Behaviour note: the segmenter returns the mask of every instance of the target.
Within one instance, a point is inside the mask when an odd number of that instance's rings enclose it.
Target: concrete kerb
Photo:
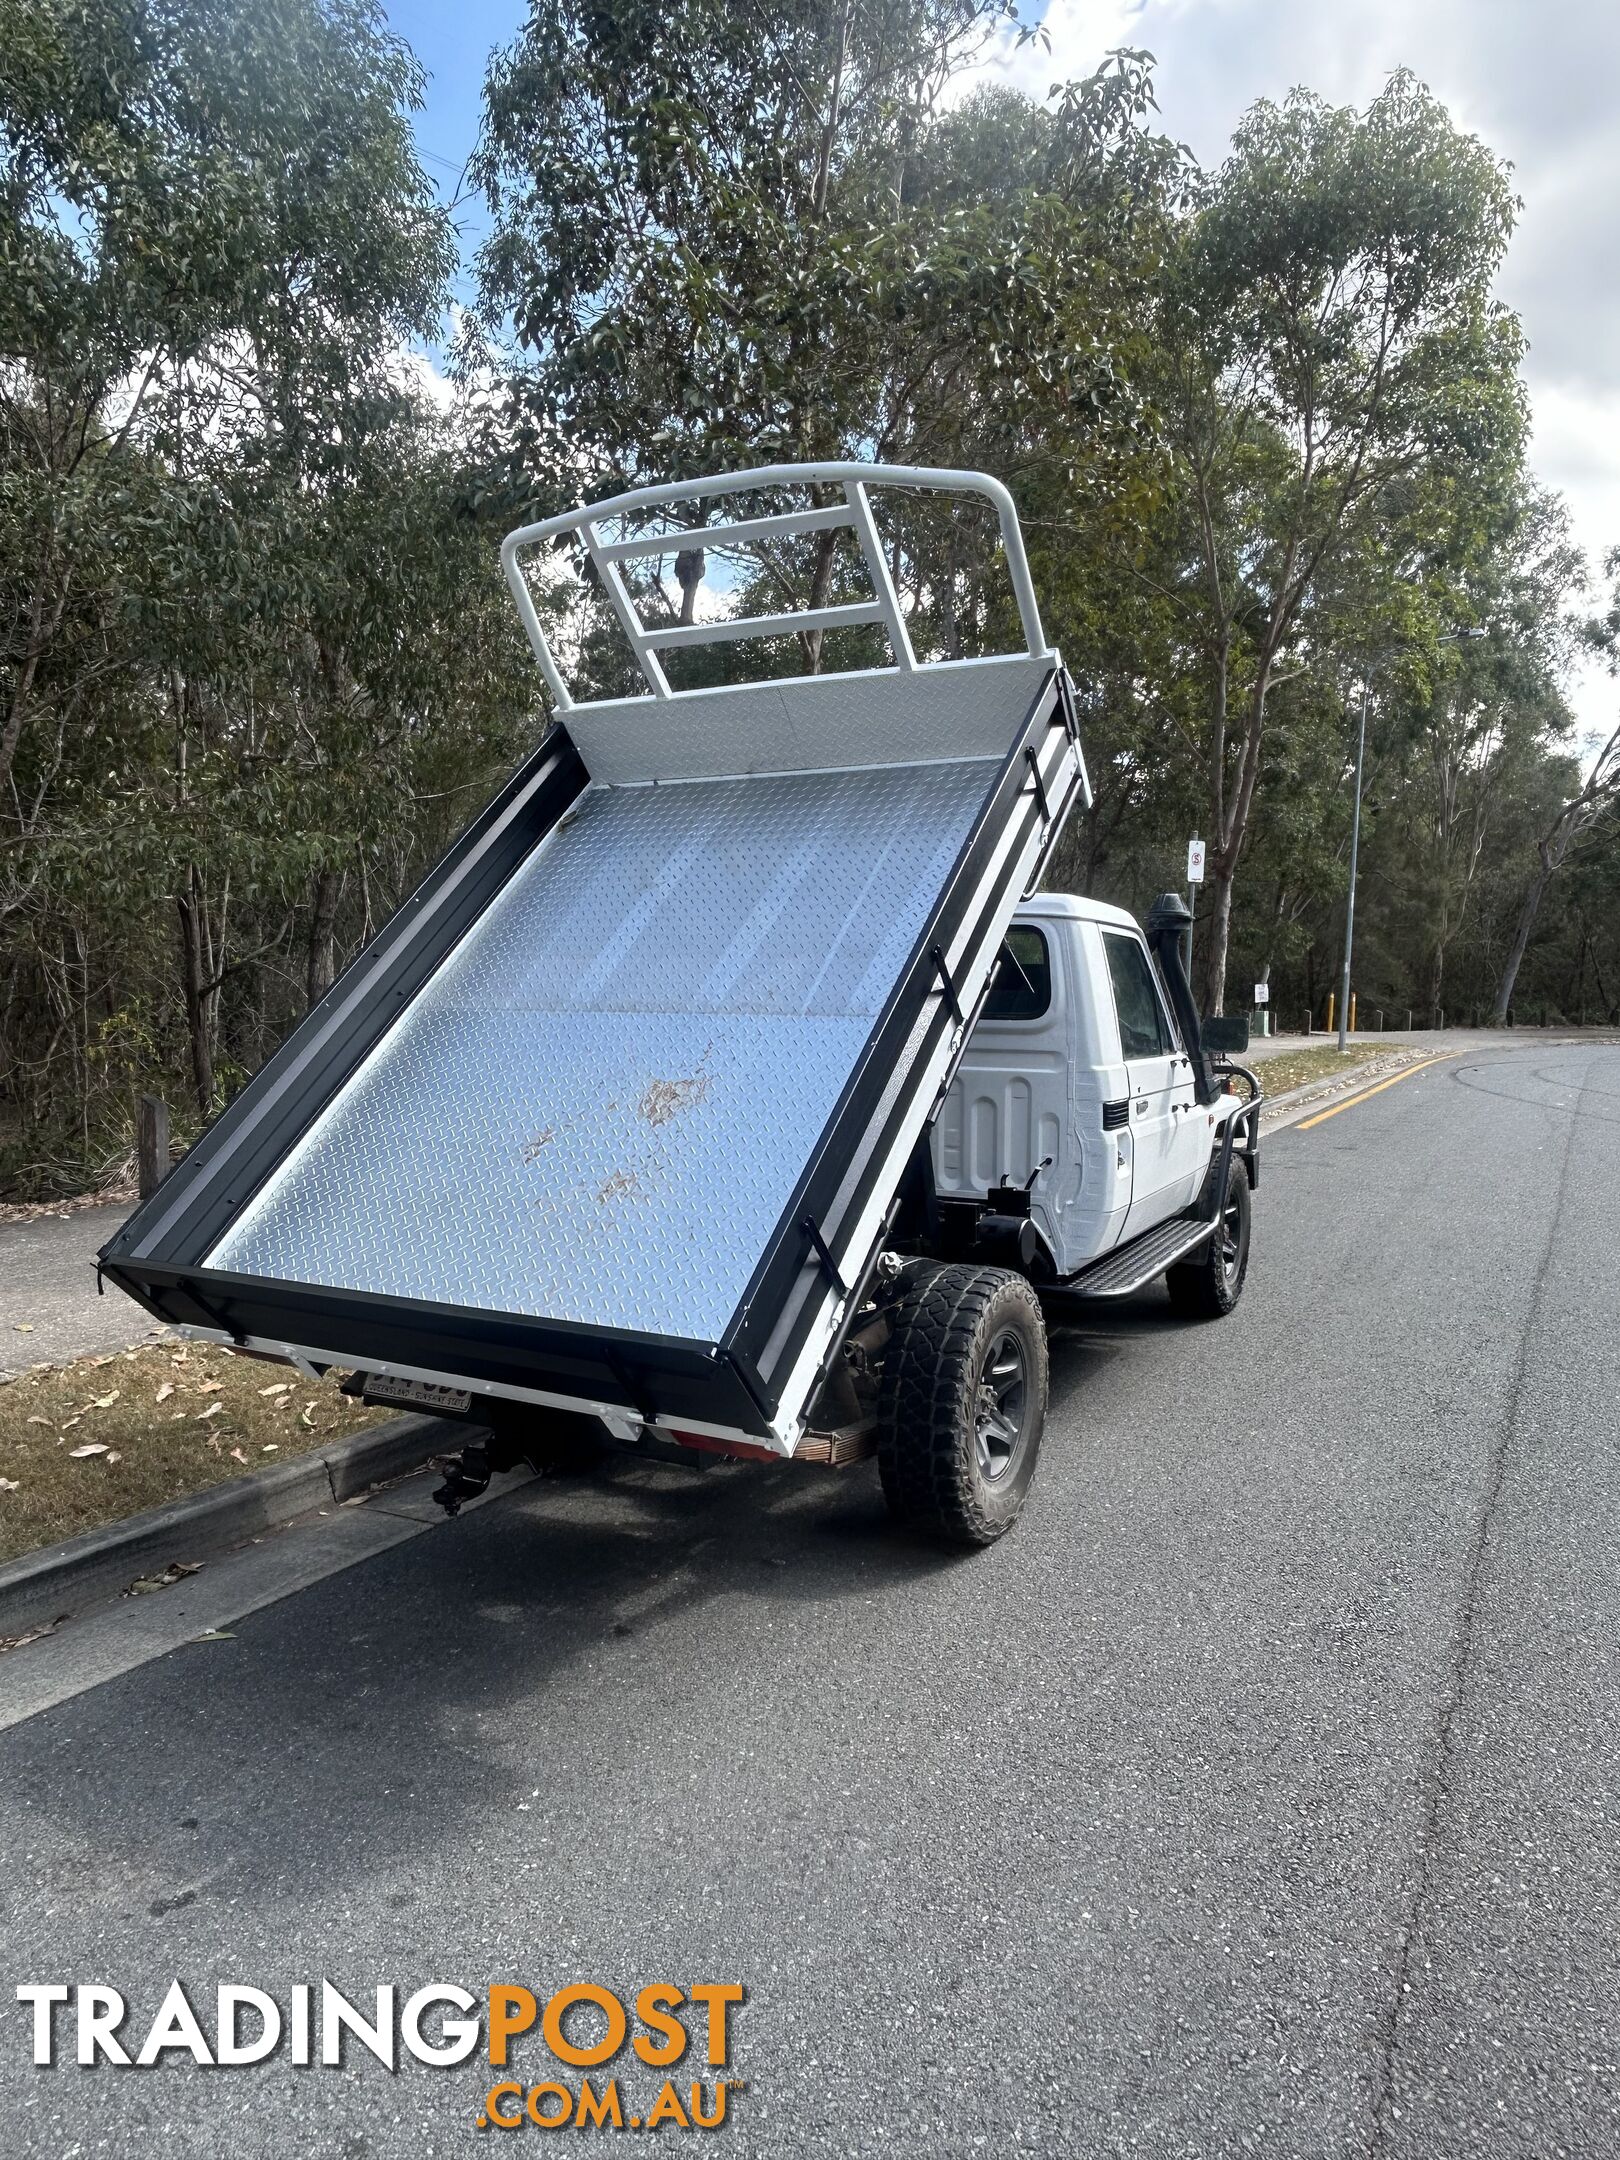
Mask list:
[[[1275,1097],[1268,1096],[1261,1110],[1261,1132],[1285,1128],[1317,1104],[1354,1093],[1382,1077],[1439,1056],[1457,1053],[1403,1048],[1398,1052],[1374,1053],[1351,1070],[1304,1083]],[[1263,1064],[1257,1068],[1263,1085],[1265,1076]]]
[[[436,1455],[456,1451],[465,1441],[465,1428],[443,1420],[406,1416],[340,1441],[322,1451],[218,1485],[0,1565],[0,1638],[19,1635],[123,1593],[140,1576],[159,1573],[172,1563],[210,1559],[320,1508],[337,1505],[423,1468]]]

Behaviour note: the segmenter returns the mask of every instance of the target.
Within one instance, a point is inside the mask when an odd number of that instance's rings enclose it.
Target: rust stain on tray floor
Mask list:
[[[713,1049],[712,1041],[706,1046],[695,1073],[681,1078],[655,1078],[649,1082],[638,1105],[638,1114],[647,1123],[655,1127],[669,1123],[679,1111],[704,1099],[708,1092],[712,1076],[706,1068]]]
[[[666,1124],[682,1109],[703,1099],[709,1088],[709,1075],[704,1072],[684,1079],[656,1079],[649,1084],[638,1106],[639,1115],[649,1124],[659,1126]]]

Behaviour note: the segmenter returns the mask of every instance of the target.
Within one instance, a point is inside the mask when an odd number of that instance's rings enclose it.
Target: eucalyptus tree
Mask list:
[[[454,246],[412,144],[421,70],[368,0],[19,0],[0,14],[0,662],[0,908],[21,997],[55,998],[65,940],[85,949],[69,1038],[92,1046],[104,1027],[157,1061],[175,977],[198,1114],[268,1046],[250,1030],[219,1068],[221,1008],[257,970],[284,966],[310,994],[331,978],[337,900],[346,872],[364,884],[397,840],[403,879],[420,823],[402,789],[425,756],[440,794],[476,783],[512,716],[501,637],[476,654],[467,642],[490,627],[493,544],[460,514],[457,457],[401,382],[402,345],[439,327]],[[425,744],[446,731],[457,735],[464,773],[451,779]],[[174,956],[160,977],[147,916],[167,913]],[[34,1066],[0,1053],[0,1081]],[[8,1004],[7,1029],[34,1023]]]
[[[126,559],[163,551],[183,592],[188,534],[209,509],[208,482],[197,470],[206,448],[279,428],[331,439],[324,394],[438,316],[450,239],[411,148],[408,111],[420,95],[420,70],[368,0],[111,0],[14,0],[0,16],[0,424],[5,480],[1,506],[9,694],[0,727],[0,792],[42,698],[39,681],[79,591],[114,589]]]
[[[1518,910],[1512,937],[1495,990],[1494,1017],[1499,1025],[1506,1020],[1549,886],[1574,858],[1603,856],[1609,895],[1620,886],[1620,733],[1619,726],[1602,741],[1588,746],[1585,771],[1576,771],[1535,837],[1533,862]],[[1620,674],[1620,548],[1606,556],[1604,567],[1612,583],[1608,605],[1586,625],[1586,642],[1605,657],[1612,673]]]
[[[1514,203],[1504,167],[1404,72],[1359,114],[1302,92],[1255,106],[1238,126],[1229,158],[1202,186],[1193,212],[1180,227],[1158,310],[1159,408],[1183,562],[1180,587],[1204,692],[1200,745],[1207,799],[1210,922],[1203,971],[1207,1009],[1222,1009],[1234,893],[1264,767],[1272,695],[1279,679],[1313,657],[1311,603],[1340,560],[1356,551],[1376,563],[1392,490],[1417,473],[1462,474],[1484,461],[1517,460],[1524,432],[1517,324],[1490,300],[1491,283],[1513,224]]]
[[[878,11],[802,4],[765,11],[753,0],[702,0],[673,14],[639,0],[536,0],[519,40],[493,63],[474,175],[487,192],[494,228],[478,259],[483,316],[466,354],[469,368],[495,345],[507,366],[507,394],[492,417],[514,499],[548,508],[617,486],[756,463],[853,457],[988,465],[1010,479],[1051,453],[1049,418],[1062,409],[1072,443],[1124,400],[1121,346],[1141,328],[1140,233],[1173,154],[1140,127],[1152,95],[1145,55],[1124,55],[1044,108],[1004,93],[948,100],[951,82],[1009,17],[1002,0],[906,0]],[[963,650],[985,632],[991,546],[914,508],[891,536],[902,581],[943,651]],[[778,599],[824,602],[840,575],[834,534],[764,566]],[[692,605],[689,584],[648,595],[654,605]]]

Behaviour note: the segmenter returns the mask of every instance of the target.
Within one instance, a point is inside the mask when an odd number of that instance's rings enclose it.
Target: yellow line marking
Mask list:
[[[1305,1131],[1369,1099],[1373,1096],[1409,1077],[1428,1070],[1461,1052],[1440,1054],[1421,1063],[1407,1067],[1373,1086],[1344,1100],[1317,1114],[1300,1122],[1296,1130]]]

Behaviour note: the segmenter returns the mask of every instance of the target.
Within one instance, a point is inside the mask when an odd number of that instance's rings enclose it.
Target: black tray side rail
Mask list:
[[[1078,769],[1060,796],[1044,778],[1055,742],[1078,745],[1067,677],[1058,669],[1039,690],[859,1062],[836,1105],[722,1344],[761,1402],[772,1414],[830,1295],[842,1299],[846,1323],[857,1302],[855,1294],[882,1244],[881,1232],[869,1251],[834,1262],[886,1173],[897,1137],[915,1103],[915,1089],[896,1079],[898,1070],[926,1070],[949,1033],[960,1027],[960,1054],[994,971],[988,970],[974,998],[974,1011],[964,1011],[943,958],[1004,888],[988,891],[985,883],[999,852],[1015,864],[1043,825],[1048,828],[1033,885],[1083,784]],[[954,1059],[943,1077],[932,1112],[954,1073]]]

